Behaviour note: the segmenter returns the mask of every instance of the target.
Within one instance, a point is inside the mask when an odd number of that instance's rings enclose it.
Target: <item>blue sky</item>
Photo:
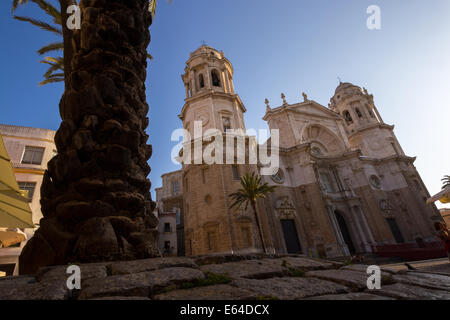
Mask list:
[[[222,51],[235,66],[234,84],[248,111],[245,117],[247,128],[267,128],[266,123],[261,119],[265,111],[264,99],[268,97],[273,108],[281,103],[280,95],[283,91],[291,104],[302,100],[301,92],[305,91],[310,98],[326,106],[338,83],[337,77],[368,89],[375,97],[375,102],[385,122],[395,125],[395,132],[406,153],[411,156],[417,156],[416,165],[431,194],[440,191],[442,175],[450,174],[450,149],[448,145],[450,110],[450,1],[446,0],[317,0],[313,1],[299,0],[173,0],[172,4],[159,0],[155,21],[151,28],[152,41],[148,49],[154,57],[148,68],[147,97],[150,108],[150,140],[154,148],[154,154],[150,161],[152,188],[160,186],[162,173],[180,168],[171,162],[170,151],[176,143],[170,141],[171,131],[182,126],[178,116],[184,102],[184,87],[180,78],[190,53],[204,42]],[[0,81],[0,123],[46,128],[57,130],[60,122],[58,105],[63,89],[62,85],[37,86],[46,67],[38,63],[39,57],[36,50],[42,45],[55,40],[54,36],[21,22],[13,20],[10,13],[11,0],[2,0],[0,4],[1,44],[0,59],[2,74]],[[366,10],[369,5],[378,5],[381,9],[382,29],[373,31],[366,28]],[[17,14],[43,17],[37,8],[32,4],[18,9]]]

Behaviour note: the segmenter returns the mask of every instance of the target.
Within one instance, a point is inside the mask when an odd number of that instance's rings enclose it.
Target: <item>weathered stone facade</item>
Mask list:
[[[263,241],[269,253],[293,253],[300,252],[317,257],[345,256],[354,253],[371,253],[373,245],[435,241],[433,223],[441,219],[435,206],[426,205],[425,201],[429,194],[414,165],[414,158],[405,155],[393,131],[393,126],[384,123],[374,103],[373,97],[367,91],[349,83],[341,83],[337,88],[328,108],[308,99],[303,93],[303,102],[290,104],[283,97],[283,105],[272,109],[267,100],[265,118],[270,129],[279,129],[280,170],[275,175],[262,177],[264,181],[279,188],[265,199],[258,201],[258,209],[263,231]],[[235,253],[260,252],[262,247],[257,234],[254,219],[248,210],[231,209],[228,195],[241,187],[237,176],[261,170],[261,166],[253,164],[209,164],[201,162],[183,165],[183,205],[185,232],[186,255],[217,253]],[[243,114],[246,110],[239,97],[234,91],[232,66],[223,53],[207,46],[203,46],[191,54],[182,78],[186,88],[186,99],[180,115],[184,127],[191,135],[190,144],[203,143],[204,153],[210,145],[208,141],[198,142],[195,137],[195,121],[201,121],[202,130],[217,129],[227,138],[227,129],[245,129]],[[247,152],[251,147],[251,137],[245,136]],[[193,154],[190,159],[195,160],[198,155]]]
[[[175,234],[176,248],[176,255],[181,256],[185,255],[184,226],[183,197],[183,184],[182,171],[180,170],[162,175],[162,187],[155,189],[156,195],[156,209],[159,214],[175,214],[176,236]]]

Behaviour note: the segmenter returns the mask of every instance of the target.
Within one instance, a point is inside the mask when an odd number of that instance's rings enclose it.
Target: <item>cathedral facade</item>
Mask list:
[[[302,102],[290,104],[284,98],[281,106],[271,108],[267,100],[264,118],[270,129],[279,129],[279,170],[273,175],[261,175],[264,182],[277,186],[274,192],[256,202],[264,246],[268,253],[301,253],[317,257],[347,256],[356,253],[371,253],[375,246],[400,243],[418,243],[435,241],[433,223],[441,218],[435,206],[425,204],[429,194],[414,165],[415,158],[405,155],[393,131],[394,126],[385,123],[375,105],[373,96],[364,89],[349,83],[340,83],[326,108],[303,94]],[[176,182],[182,192],[178,205],[184,227],[184,252],[187,256],[217,253],[246,253],[261,252],[263,248],[253,213],[242,208],[229,209],[232,202],[229,195],[241,187],[239,177],[246,173],[261,173],[261,164],[243,163],[210,164],[203,162],[183,164]],[[233,87],[233,66],[223,53],[204,45],[190,55],[182,79],[186,89],[186,99],[180,115],[184,129],[191,133],[195,130],[194,123],[200,121],[203,131],[210,129],[219,130],[225,137],[230,129],[245,129],[244,116],[246,109]],[[246,149],[258,148],[246,136]],[[205,150],[209,143],[201,142]],[[164,208],[164,198],[158,200]]]

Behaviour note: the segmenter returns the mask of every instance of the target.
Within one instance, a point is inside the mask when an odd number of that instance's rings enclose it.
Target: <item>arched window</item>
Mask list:
[[[372,110],[368,104],[366,104],[367,109],[369,114],[371,118],[375,118],[375,116]]]
[[[204,88],[205,86],[204,78],[203,74],[200,74],[199,77],[199,82],[200,88]]]
[[[212,85],[218,87],[220,87],[221,86],[219,74],[218,74],[217,70],[212,70],[211,73]]]
[[[226,131],[231,130],[231,121],[229,117],[222,117],[223,127],[224,132],[228,132]]]
[[[363,115],[359,109],[360,108],[355,108],[356,113],[359,118],[363,118]]]
[[[353,120],[349,112],[350,111],[345,111],[344,110],[343,115],[345,119],[347,124],[349,124],[353,123]]]

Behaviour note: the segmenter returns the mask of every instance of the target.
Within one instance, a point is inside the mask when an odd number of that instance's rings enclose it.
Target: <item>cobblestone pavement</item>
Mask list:
[[[47,267],[42,269],[34,276],[24,276],[0,278],[0,300],[44,299],[49,300],[87,299],[92,300],[261,300],[265,299],[284,300],[348,300],[425,299],[429,300],[450,299],[450,279],[448,275],[417,271],[408,271],[390,266],[382,266],[381,281],[381,290],[371,290],[367,289],[367,265],[345,265],[335,262],[313,259],[300,255],[279,256],[247,255],[222,255],[191,258],[161,258],[142,260],[87,264],[81,264],[81,290],[70,291],[66,284],[67,279],[66,266]]]
[[[416,271],[435,273],[450,276],[450,262],[448,258],[440,258],[438,259],[434,259],[408,262],[409,265],[418,270]],[[383,265],[384,268],[388,268],[397,271],[397,272],[403,270],[408,270],[407,266],[403,263],[397,263],[393,264]]]

